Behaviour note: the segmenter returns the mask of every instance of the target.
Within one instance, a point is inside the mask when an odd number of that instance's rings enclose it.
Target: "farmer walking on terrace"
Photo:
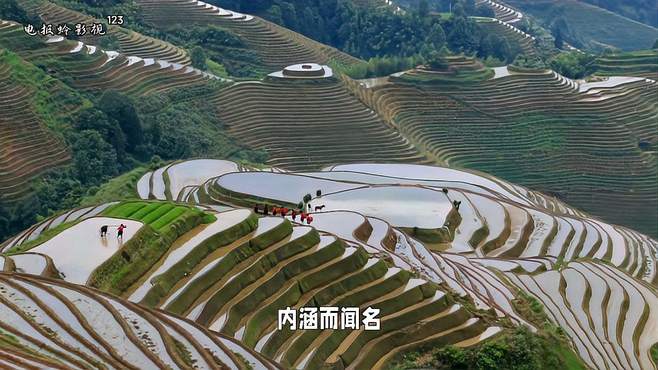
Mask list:
[[[120,224],[117,230],[117,238],[122,240],[123,238],[123,232],[126,227],[124,224]]]

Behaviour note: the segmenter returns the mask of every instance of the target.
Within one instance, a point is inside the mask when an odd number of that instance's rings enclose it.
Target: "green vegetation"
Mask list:
[[[648,77],[654,79],[658,78],[658,47],[654,46],[654,50],[648,50],[620,53],[606,53],[598,57],[596,61],[596,74],[604,76],[619,75]]]
[[[138,198],[136,187],[137,182],[144,174],[150,170],[156,169],[160,166],[160,162],[155,162],[148,166],[141,166],[112,179],[106,183],[101,185],[92,195],[85,196],[80,200],[80,204],[84,206],[104,203],[112,201],[134,198]]]
[[[567,52],[561,53],[549,61],[550,68],[567,77],[574,79],[580,79],[592,74],[596,68],[595,62],[597,58],[592,55],[573,51],[571,52]]]
[[[207,59],[205,53],[201,47],[197,46],[196,46],[191,50],[190,55],[190,57],[193,68],[194,67],[201,70],[206,70],[208,67],[206,59]]]
[[[186,365],[190,367],[194,367],[195,361],[192,357],[192,355],[183,343],[173,338],[172,339],[174,343],[174,349],[177,355],[184,361]]]
[[[658,12],[656,12],[656,2],[653,0],[581,0],[586,2],[611,11],[631,19],[650,25],[654,27],[658,27]]]
[[[568,346],[563,339],[552,334],[545,333],[533,334],[525,325],[516,328],[474,347],[460,348],[453,346],[438,348],[424,352],[418,352],[406,353],[398,362],[393,364],[392,369],[432,368],[437,369],[467,369],[490,370],[499,369],[520,370],[561,369],[576,370],[587,369]]]
[[[355,64],[342,70],[339,68],[334,67],[334,68],[346,74],[350,77],[356,79],[379,77],[387,76],[393,73],[413,68],[425,61],[421,56],[412,56],[410,57],[377,57],[369,59],[366,63]]]
[[[266,72],[262,69],[260,60],[254,51],[249,49],[241,37],[226,29],[215,25],[177,25],[164,30],[145,29],[148,33],[155,37],[163,38],[175,44],[189,49],[192,65],[200,69],[205,70],[213,65],[215,70],[224,70],[228,76],[240,78],[247,77],[259,78],[264,76]]]
[[[438,369],[465,369],[491,370],[498,369],[521,370],[550,370],[554,369],[583,370],[587,368],[571,348],[568,339],[562,330],[550,322],[541,303],[531,296],[521,291],[517,291],[517,298],[512,302],[517,312],[540,330],[535,334],[525,326],[521,326],[504,329],[503,333],[476,346],[464,348],[452,346],[437,348],[420,348],[415,351],[402,354],[392,366],[393,369],[433,368]]]
[[[109,259],[97,268],[89,278],[89,285],[118,295],[125,291],[150,269],[169,249],[173,243],[184,234],[200,224],[214,221],[215,217],[192,207],[183,206],[167,202],[128,201],[117,204],[104,211],[102,215],[108,217],[125,218],[143,222],[144,226]]]
[[[11,20],[19,23],[26,24],[30,24],[30,23],[35,25],[39,24],[39,20],[37,17],[29,15],[21,5],[15,0],[3,0],[0,4],[0,19],[5,20]]]
[[[35,358],[40,359],[55,366],[64,367],[64,365],[58,359],[52,358],[36,350],[29,346],[22,344],[17,337],[10,332],[0,328],[0,348],[6,349],[10,351],[15,351],[19,353],[24,353]]]
[[[152,287],[144,298],[142,302],[149,306],[154,306],[158,304],[162,298],[166,296],[177,283],[191,272],[200,262],[214,251],[232,243],[256,229],[258,225],[258,219],[255,214],[251,214],[247,219],[209,238],[198,245],[183,258],[164,273],[157,278]],[[192,302],[186,303],[191,304]]]
[[[558,2],[551,0],[508,0],[508,4],[517,8],[538,19],[544,27],[551,30],[554,36],[559,36],[576,47],[598,51],[610,48],[616,48],[627,51],[645,49],[649,49],[658,36],[658,29],[629,19],[592,5],[577,1],[566,1]],[[633,5],[634,10],[641,7]],[[655,12],[655,6],[651,11]]]
[[[71,158],[70,165],[51,169],[30,184],[30,189],[20,203],[10,203],[0,199],[0,241],[36,222],[37,217],[46,217],[60,210],[69,209],[98,200],[129,198],[133,191],[122,196],[118,188],[96,195],[100,186],[116,176],[127,173],[150,162],[153,157],[167,160],[195,157],[227,158],[263,164],[267,157],[263,151],[254,151],[242,146],[224,132],[224,127],[218,122],[214,104],[208,97],[226,85],[222,82],[210,81],[205,85],[193,88],[183,88],[139,98],[139,104],[135,104],[137,97],[126,96],[116,91],[105,91],[100,95],[78,92],[65,84],[65,74],[58,79],[47,74],[56,63],[50,58],[39,58],[39,69],[8,50],[0,50],[0,64],[8,65],[11,81],[32,91],[30,105],[38,119],[69,148]],[[11,37],[0,40],[0,47],[14,47]],[[108,186],[111,190],[126,178],[122,177]],[[215,71],[221,71],[222,65],[211,64]]]
[[[483,32],[475,20],[467,17],[471,15],[492,16],[487,7],[477,6],[471,1],[459,1],[450,17],[446,18],[433,16],[425,4],[405,13],[395,13],[393,7],[360,7],[349,1],[293,0],[265,0],[261,1],[241,0],[214,0],[209,2],[230,9],[258,15],[316,40],[363,59],[391,57],[403,58],[423,56],[427,57],[431,51],[435,51],[447,44],[453,52],[475,53],[484,58],[492,55],[500,59],[512,61],[517,54],[503,38]],[[380,64],[397,63],[401,60],[389,60],[371,61],[369,69]],[[382,73],[372,73],[365,76],[378,76]]]
[[[198,216],[202,223],[209,223],[214,221],[214,216],[205,213],[197,208],[166,202],[134,201],[126,201],[110,207],[101,214],[106,217],[123,218],[142,222],[149,225],[158,231],[164,231],[180,218],[187,218],[192,216],[190,215]]]
[[[255,163],[264,163],[268,155],[263,151],[254,150],[242,146],[226,133],[222,124],[215,114],[215,104],[207,98],[224,85],[220,82],[212,82],[205,86],[196,88],[178,89],[165,93],[152,95],[142,98],[138,111],[146,130],[145,135],[149,138],[150,146],[146,151],[166,160],[182,159],[195,157],[224,158],[239,161],[244,160]]]
[[[651,347],[651,355],[654,362],[654,363],[658,364],[658,342]]]

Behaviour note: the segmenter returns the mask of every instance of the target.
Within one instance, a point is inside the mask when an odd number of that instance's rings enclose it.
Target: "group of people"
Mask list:
[[[296,221],[299,215],[302,223],[311,224],[313,221],[313,217],[305,212],[287,208],[285,207],[270,207],[266,204],[262,206],[257,204],[254,207],[254,213],[259,214],[277,216],[286,216],[290,215],[293,221]]]
[[[102,238],[106,238],[109,227],[117,227],[117,238],[122,240],[123,238],[123,233],[127,226],[123,224],[121,224],[117,226],[115,225],[110,226],[108,225],[102,225],[100,229],[100,237]]]

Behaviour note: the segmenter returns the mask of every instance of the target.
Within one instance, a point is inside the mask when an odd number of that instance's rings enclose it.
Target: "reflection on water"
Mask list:
[[[351,210],[369,216],[383,219],[395,226],[405,227],[438,228],[443,226],[452,206],[446,195],[441,192],[423,188],[403,186],[384,186],[359,189],[326,195],[323,199],[327,210]]]

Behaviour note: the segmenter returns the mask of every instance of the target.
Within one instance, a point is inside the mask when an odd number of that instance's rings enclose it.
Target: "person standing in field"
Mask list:
[[[107,236],[108,226],[109,225],[102,225],[100,229],[100,236],[101,238],[105,238]]]
[[[117,238],[123,240],[123,232],[126,227],[124,224],[120,224],[118,228],[117,229]]]

